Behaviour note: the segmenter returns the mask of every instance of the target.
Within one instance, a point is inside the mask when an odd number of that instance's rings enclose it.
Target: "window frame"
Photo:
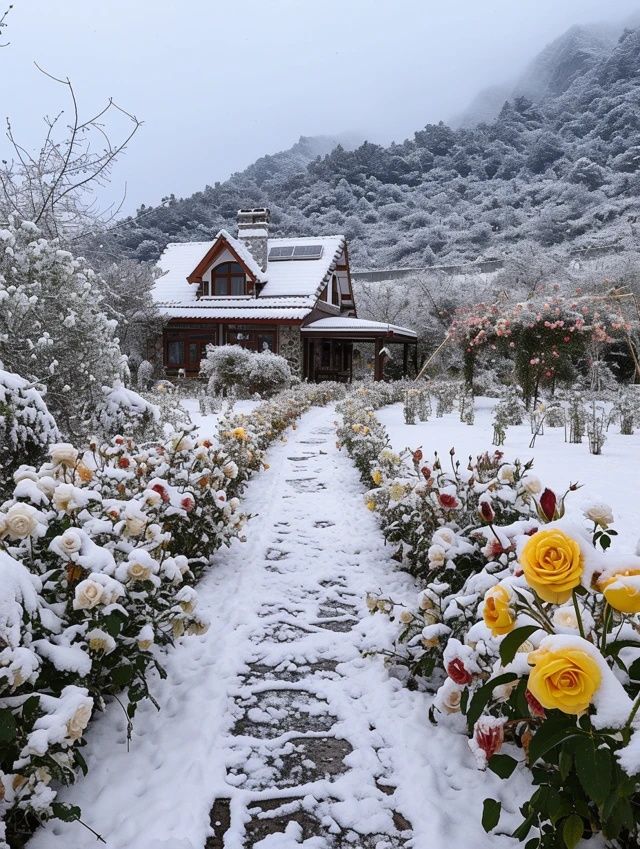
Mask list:
[[[233,297],[246,296],[248,292],[248,285],[247,276],[241,264],[236,261],[227,261],[211,268],[209,280],[203,288],[208,292],[207,296],[214,297]],[[242,291],[233,293],[233,281],[239,278],[242,278]],[[222,291],[217,291],[218,280],[220,282]]]

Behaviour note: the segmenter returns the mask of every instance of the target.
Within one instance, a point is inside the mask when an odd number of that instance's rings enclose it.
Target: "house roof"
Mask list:
[[[399,341],[417,340],[417,335],[413,330],[388,323],[361,319],[345,316],[337,316],[319,319],[303,327],[301,332],[306,335],[311,334],[334,336],[342,336],[360,339],[381,337],[391,341],[395,338]]]
[[[268,250],[276,246],[323,245],[322,255],[317,259],[292,259],[268,262],[266,271],[262,271],[246,246],[242,241],[221,230],[213,241],[204,242],[170,243],[157,263],[163,272],[154,285],[153,296],[162,313],[170,317],[288,318],[301,319],[310,313],[344,250],[345,242],[344,236],[288,238],[268,238]],[[238,255],[251,273],[263,285],[257,297],[223,299],[217,298],[196,298],[198,286],[187,279],[205,256],[221,238],[226,241]]]

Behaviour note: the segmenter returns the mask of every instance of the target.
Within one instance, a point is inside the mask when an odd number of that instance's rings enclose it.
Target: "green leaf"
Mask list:
[[[514,758],[508,755],[502,754],[495,754],[488,760],[488,768],[503,779],[509,778],[517,767],[518,761]]]
[[[594,738],[585,736],[577,741],[575,748],[575,765],[578,778],[585,792],[598,806],[602,806],[610,790],[612,770],[611,754],[608,750],[596,748]]]
[[[54,802],[51,806],[54,817],[65,822],[71,822],[79,820],[81,816],[81,809],[77,806],[67,805],[60,803]]]
[[[113,684],[119,689],[124,687],[133,680],[134,672],[132,666],[121,666],[112,670],[111,677]]]
[[[562,837],[567,849],[574,849],[584,832],[584,827],[582,818],[576,814],[571,814],[564,822],[562,829]]]
[[[505,673],[490,680],[476,691],[470,703],[466,715],[470,728],[480,716],[491,697],[495,688],[500,685],[510,683],[519,677],[514,673]]]
[[[574,721],[568,717],[563,716],[550,719],[543,724],[536,733],[530,743],[528,754],[530,767],[540,758],[556,746],[572,737],[579,736],[583,733],[576,725]]]
[[[562,749],[559,754],[559,766],[560,776],[564,782],[571,771],[573,760],[573,754],[565,749]]]
[[[501,803],[491,798],[486,798],[483,803],[482,824],[485,831],[488,832],[495,828],[499,822],[501,810]]]
[[[500,644],[500,655],[502,664],[506,665],[512,661],[521,645],[534,633],[540,629],[539,626],[523,626],[512,631],[504,637]]]
[[[527,816],[525,820],[515,829],[511,836],[521,841],[526,838],[537,818],[537,814],[534,812]]]
[[[16,722],[12,712],[8,709],[2,709],[0,712],[0,743],[9,743],[14,741],[16,737]]]
[[[640,658],[638,658],[630,665],[628,672],[629,676],[632,681],[640,681]]]

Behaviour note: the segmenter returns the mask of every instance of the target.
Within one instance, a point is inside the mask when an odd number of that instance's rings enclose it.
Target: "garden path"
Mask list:
[[[361,483],[351,461],[336,450],[332,407],[308,412],[286,441],[269,450],[270,468],[250,482],[243,504],[255,517],[247,524],[247,540],[215,555],[217,563],[199,585],[200,606],[213,620],[207,635],[183,639],[164,659],[168,678],[153,682],[152,691],[161,711],[147,704],[138,712],[128,752],[125,721],[118,705],[111,705],[92,727],[86,754],[90,774],[62,794],[62,799],[81,806],[84,820],[103,836],[109,849],[306,849],[401,849],[462,845],[487,846],[489,841],[478,823],[486,776],[471,769],[461,787],[455,765],[470,758],[464,737],[428,727],[424,694],[409,692],[390,676],[379,657],[367,655],[392,644],[396,626],[380,615],[370,616],[364,603],[367,591],[382,592],[401,602],[415,592],[411,580],[395,568],[372,513],[363,504]],[[29,849],[86,849],[97,845],[94,836],[77,824],[52,823],[38,832]]]

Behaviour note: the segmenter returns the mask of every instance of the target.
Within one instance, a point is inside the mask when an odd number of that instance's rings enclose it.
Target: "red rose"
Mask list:
[[[431,470],[425,465],[420,470],[425,480],[429,480],[431,477]]]
[[[474,739],[479,748],[483,751],[488,760],[501,749],[504,739],[504,728],[501,722],[494,723],[489,720],[492,718],[486,718],[485,720],[481,719],[476,722],[474,729]]]
[[[181,501],[181,506],[186,512],[190,512],[194,508],[195,504],[193,498],[189,496],[185,496]]]
[[[421,449],[416,449],[413,453],[413,462],[417,465],[421,461],[423,457],[423,453]]]
[[[539,504],[543,514],[547,519],[548,521],[552,521],[556,514],[557,498],[554,492],[548,488],[545,488],[540,498]]]
[[[472,675],[465,667],[461,659],[457,658],[449,662],[447,666],[447,674],[456,684],[461,685],[469,684],[472,680]]]
[[[125,469],[129,467],[130,465],[130,461],[128,457],[123,456],[119,458],[118,463],[119,467]]]
[[[488,501],[480,501],[479,511],[481,516],[484,521],[488,523],[492,523],[495,518],[495,513],[491,505]]]
[[[165,503],[169,501],[169,495],[167,492],[165,487],[161,483],[157,483],[152,486],[152,490],[156,492],[161,495],[162,501]]]
[[[441,493],[438,495],[441,506],[447,510],[456,509],[459,505],[458,499],[453,495],[446,493]]]
[[[525,697],[530,709],[532,716],[537,717],[543,718],[546,716],[544,708],[528,688],[525,691]]]

